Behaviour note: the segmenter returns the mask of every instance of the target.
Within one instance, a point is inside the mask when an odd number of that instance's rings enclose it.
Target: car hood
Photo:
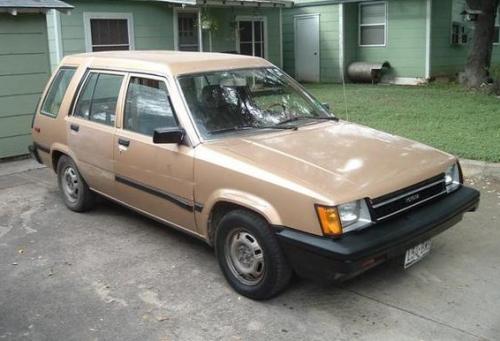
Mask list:
[[[297,130],[288,130],[223,139],[209,143],[205,146],[211,149],[293,182],[331,199],[332,203],[336,204],[366,197],[374,198],[414,184],[441,173],[455,161],[455,157],[423,144],[363,126],[343,121],[336,122],[332,121],[301,127]]]

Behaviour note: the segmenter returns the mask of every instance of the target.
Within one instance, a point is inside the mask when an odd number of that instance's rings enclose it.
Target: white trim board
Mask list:
[[[339,71],[343,84],[345,81],[345,55],[344,50],[345,46],[344,23],[344,6],[341,2],[338,9],[339,13]]]
[[[426,48],[425,71],[425,78],[430,80],[431,76],[431,51],[432,17],[432,0],[427,0],[426,3]]]
[[[385,84],[406,85],[418,85],[425,84],[429,81],[427,79],[419,77],[396,77],[384,76],[386,77],[382,77],[381,83]]]
[[[61,24],[60,15],[59,11],[55,10],[51,10],[53,29],[54,35],[54,44],[55,50],[56,64],[59,64],[63,57],[62,37],[61,32]]]
[[[92,41],[90,21],[92,19],[127,19],[127,24],[129,40],[129,44],[130,50],[135,50],[135,39],[133,17],[133,13],[104,12],[84,12],[83,15],[84,26],[85,40],[85,46],[86,52],[92,52]]]

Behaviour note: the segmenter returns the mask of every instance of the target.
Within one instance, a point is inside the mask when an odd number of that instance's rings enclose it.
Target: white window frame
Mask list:
[[[103,12],[84,12],[83,14],[85,37],[85,44],[86,52],[92,52],[92,46],[91,23],[91,19],[120,19],[127,20],[127,26],[129,42],[129,50],[134,50],[135,48],[133,14],[131,13]],[[114,46],[121,46],[123,45],[117,44]]]
[[[240,48],[239,25],[240,21],[253,21],[251,22],[259,21],[263,22],[264,54],[263,58],[268,59],[268,45],[267,22],[267,16],[236,16],[236,28],[235,33],[236,51],[240,54]],[[252,55],[255,55],[255,42],[254,31],[252,28]]]
[[[373,1],[371,2],[362,2],[358,4],[358,45],[361,47],[387,47],[388,29],[388,5],[387,1]],[[362,11],[361,10],[363,6],[369,6],[371,5],[384,5],[385,15],[385,21],[382,23],[366,24],[362,24],[361,15]],[[361,28],[371,26],[384,26],[384,44],[361,44]]]
[[[179,50],[178,34],[179,30],[178,25],[178,13],[196,13],[198,16],[198,43],[199,47],[198,51],[203,52],[203,43],[201,19],[201,12],[199,8],[184,8],[174,7],[173,16],[173,21],[174,43],[174,49]]]

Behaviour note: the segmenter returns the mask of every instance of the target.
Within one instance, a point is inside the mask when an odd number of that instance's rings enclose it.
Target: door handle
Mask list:
[[[72,123],[70,126],[70,129],[76,132],[80,131],[79,130],[79,125],[77,124]]]
[[[125,139],[123,138],[119,138],[118,140],[118,144],[125,147],[129,147],[130,143],[130,140]]]

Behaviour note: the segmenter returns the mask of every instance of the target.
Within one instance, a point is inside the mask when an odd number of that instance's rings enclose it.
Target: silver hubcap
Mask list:
[[[62,181],[62,185],[64,193],[69,200],[73,202],[78,199],[79,191],[79,185],[78,176],[74,168],[68,166],[64,171]]]
[[[242,229],[237,229],[228,235],[225,245],[225,251],[226,261],[231,271],[243,284],[250,285],[256,285],[262,280],[265,267],[263,250],[254,236]]]

